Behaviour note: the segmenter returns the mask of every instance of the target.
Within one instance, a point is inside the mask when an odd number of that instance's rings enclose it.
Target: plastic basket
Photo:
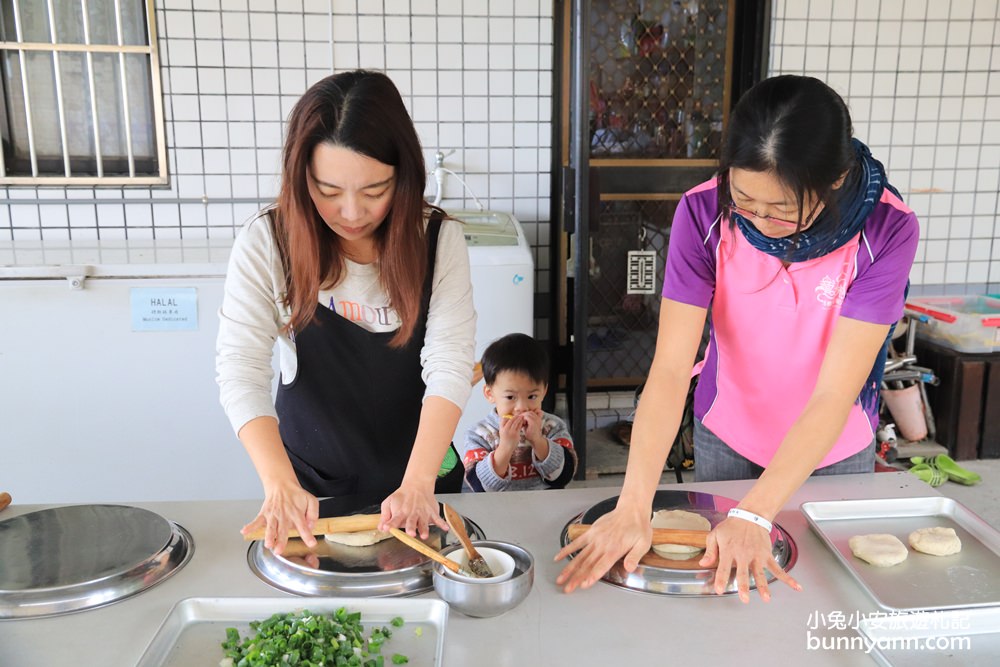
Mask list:
[[[957,351],[973,353],[985,353],[1000,352],[1000,299],[992,296],[943,296],[911,298],[906,301],[906,308],[929,316],[929,322],[918,322],[917,331],[918,337]]]

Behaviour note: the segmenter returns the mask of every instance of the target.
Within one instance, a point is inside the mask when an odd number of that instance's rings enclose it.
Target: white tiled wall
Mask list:
[[[403,92],[424,148],[426,163],[432,168],[437,149],[448,155],[444,165],[459,174],[486,208],[512,212],[524,225],[529,242],[536,248],[536,285],[548,286],[548,234],[552,121],[553,3],[542,0],[383,0],[333,0],[333,62],[336,69],[363,67],[385,70]],[[459,182],[449,176],[445,184],[445,208],[474,208],[474,202]],[[429,195],[435,189],[430,178]]]
[[[25,239],[189,237],[231,237],[241,222],[276,195],[283,122],[296,100],[309,85],[333,71],[363,67],[386,71],[398,86],[415,123],[430,168],[436,151],[450,152],[444,166],[460,174],[485,207],[514,213],[523,222],[529,242],[536,248],[537,285],[547,286],[550,158],[552,125],[553,4],[542,0],[156,0],[170,176],[170,188],[0,188],[0,238]],[[443,206],[454,209],[475,207],[457,180],[447,177]],[[428,198],[433,196],[433,178],[429,178]]]
[[[539,287],[548,285],[550,147],[552,130],[553,2],[544,0],[156,0],[171,180],[170,188],[0,188],[0,238],[26,239],[181,237],[231,237],[238,225],[275,194],[284,117],[307,86],[332,71],[358,67],[383,68],[397,83],[414,118],[430,166],[435,150],[452,151],[445,165],[461,174],[486,207],[512,211],[523,223],[536,253]],[[825,79],[845,96],[854,114],[857,133],[887,165],[891,177],[922,221],[923,235],[912,277],[915,288],[1000,291],[1000,227],[996,213],[1000,173],[1000,36],[997,0],[774,0],[771,73],[810,73]],[[473,207],[456,180],[446,183],[446,208]]]
[[[999,0],[774,0],[770,73],[804,73],[823,79],[843,95],[851,109],[857,136],[870,145],[874,155],[885,163],[890,179],[921,220],[921,240],[911,278],[914,287],[925,292],[1000,291],[1000,229],[997,212],[1000,179],[1000,11]]]

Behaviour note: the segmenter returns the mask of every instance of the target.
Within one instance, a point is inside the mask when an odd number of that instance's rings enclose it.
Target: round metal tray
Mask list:
[[[316,547],[309,549],[300,538],[290,538],[282,556],[276,556],[259,541],[253,542],[246,553],[250,569],[267,584],[282,591],[303,596],[378,597],[415,595],[433,589],[431,560],[396,539],[388,539],[368,547],[350,547],[336,544],[319,537]],[[438,550],[455,541],[450,534],[432,526],[426,542]],[[484,539],[485,535],[479,526],[465,517],[466,528],[472,540]],[[378,505],[358,512],[364,514],[379,513]]]
[[[665,595],[684,596],[716,595],[709,574],[715,572],[714,568],[706,569],[697,565],[704,552],[698,553],[688,560],[669,560],[661,557],[650,550],[632,573],[627,573],[619,560],[601,580],[610,584],[633,591]],[[653,510],[684,510],[702,515],[707,518],[713,527],[725,519],[729,510],[739,503],[735,500],[707,493],[671,490],[656,491],[653,501]],[[774,558],[785,571],[791,570],[797,559],[797,549],[793,540],[780,525],[774,524],[772,543]],[[563,547],[569,542],[567,534],[568,526],[575,523],[592,524],[595,520],[614,509],[618,500],[616,496],[599,502],[567,523],[560,535],[560,542]],[[736,581],[730,580],[724,594],[737,593]],[[774,575],[767,570],[768,581],[774,581]],[[756,587],[751,574],[751,589]]]
[[[134,507],[114,505],[77,505],[40,510],[0,522],[0,620],[58,615],[106,605],[140,593],[168,577],[186,564],[193,552],[193,539],[184,528],[150,511]]]

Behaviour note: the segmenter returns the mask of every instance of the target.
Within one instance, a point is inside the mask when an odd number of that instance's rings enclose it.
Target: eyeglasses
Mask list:
[[[729,206],[731,210],[746,218],[754,218],[767,221],[777,225],[792,229],[796,229],[799,224],[798,222],[770,216],[764,216],[760,215],[755,212],[738,206],[735,202],[731,200]]]

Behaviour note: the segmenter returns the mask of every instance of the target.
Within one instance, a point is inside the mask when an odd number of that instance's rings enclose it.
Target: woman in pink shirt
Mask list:
[[[694,398],[696,481],[758,479],[749,492],[709,536],[702,567],[716,567],[714,590],[722,594],[734,568],[739,598],[748,603],[751,574],[764,601],[770,599],[764,568],[797,591],[802,587],[773,560],[769,533],[774,516],[810,475],[873,472],[878,393],[891,329],[902,313],[909,271],[916,251],[919,223],[886,179],[883,167],[860,141],[853,139],[850,114],[840,95],[816,78],[787,75],[765,80],[746,93],[734,109],[723,145],[718,176],[688,191],[678,206],[671,230],[656,351],[634,425],[624,485],[616,509],[596,521],[593,529],[558,552],[557,560],[578,552],[556,580],[568,592],[593,585],[621,557],[630,572],[649,548],[651,505],[663,465],[680,421],[698,347],[709,309],[712,313],[710,345],[694,372],[701,372]]]

